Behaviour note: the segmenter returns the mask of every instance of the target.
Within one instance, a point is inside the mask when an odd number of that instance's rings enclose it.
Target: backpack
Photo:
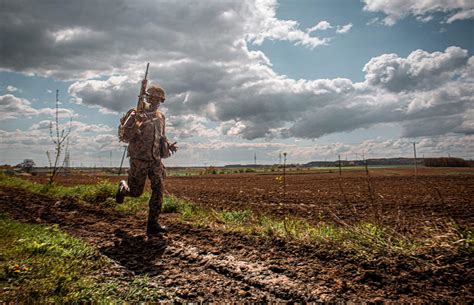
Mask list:
[[[120,142],[128,143],[129,141],[125,136],[125,127],[129,119],[131,114],[137,110],[134,108],[132,108],[125,113],[120,120],[120,123],[118,127],[118,137]]]

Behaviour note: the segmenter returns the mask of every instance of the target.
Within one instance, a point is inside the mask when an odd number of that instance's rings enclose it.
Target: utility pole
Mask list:
[[[283,154],[284,158],[283,165],[283,178],[284,192],[284,196],[286,196],[286,160],[287,154],[285,151]]]
[[[417,164],[416,149],[416,142],[413,142],[414,154],[414,162],[415,178],[417,175]]]
[[[338,161],[339,167],[339,176],[342,176],[341,165],[341,158],[339,153],[338,158],[339,163]]]
[[[280,151],[279,156],[279,166],[281,166],[282,160],[282,154]]]
[[[257,156],[255,151],[254,156],[254,164],[256,168],[257,162]]]

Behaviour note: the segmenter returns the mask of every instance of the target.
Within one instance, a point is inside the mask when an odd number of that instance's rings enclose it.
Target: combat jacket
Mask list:
[[[157,110],[154,112],[141,112],[139,119],[142,123],[139,128],[136,126],[137,114],[135,111],[131,112],[124,129],[124,136],[129,141],[128,152],[129,158],[147,161],[159,160],[162,158],[166,158],[170,156],[169,145],[165,135],[165,118],[164,114]]]

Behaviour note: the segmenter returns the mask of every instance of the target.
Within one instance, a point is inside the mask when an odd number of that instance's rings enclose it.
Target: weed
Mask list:
[[[236,225],[241,225],[247,222],[251,219],[252,215],[252,211],[247,209],[248,210],[236,211],[221,211],[218,215],[218,219],[220,219],[223,223],[231,225],[238,224]]]
[[[166,196],[164,198],[162,210],[163,213],[175,213],[179,212],[180,209],[183,204],[183,200],[177,198],[173,196]]]

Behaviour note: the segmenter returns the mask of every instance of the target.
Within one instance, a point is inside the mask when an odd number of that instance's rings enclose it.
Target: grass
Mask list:
[[[146,211],[150,196],[150,192],[145,192],[142,196],[134,198],[130,197],[126,197],[124,203],[119,205],[115,201],[115,194],[117,190],[117,185],[105,180],[93,185],[86,184],[69,187],[56,184],[41,184],[32,182],[16,177],[10,177],[0,174],[0,186],[17,188],[22,189],[35,194],[40,194],[57,199],[71,199],[79,201],[86,204],[100,205],[106,207],[112,207],[125,214],[135,214]],[[173,205],[176,205],[176,199],[164,196],[163,212],[173,212]]]
[[[149,289],[147,276],[138,276],[132,281],[127,281],[123,278],[111,277],[103,274],[105,270],[111,268],[112,262],[86,243],[60,231],[57,227],[46,227],[38,225],[24,224],[12,220],[0,213],[0,277],[1,301],[9,303],[101,303],[134,302],[148,301],[155,302],[174,297],[162,288]]]
[[[8,177],[4,175],[0,175],[0,186],[18,188],[26,190],[32,193],[47,195],[46,196],[59,199],[66,198],[74,199],[92,204],[113,205],[113,200],[117,187],[114,185],[106,181],[102,181],[94,185],[80,185],[72,187],[68,187],[55,184],[40,184],[14,177]]]

